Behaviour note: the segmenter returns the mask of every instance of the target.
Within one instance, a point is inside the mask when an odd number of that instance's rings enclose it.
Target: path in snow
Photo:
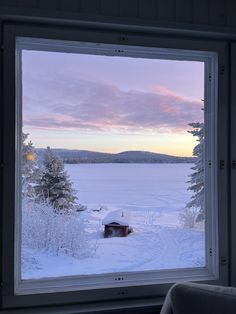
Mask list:
[[[204,266],[204,235],[202,231],[184,229],[177,227],[164,226],[158,223],[160,219],[158,215],[154,212],[148,211],[144,212],[136,211],[132,212],[134,232],[123,238],[116,237],[112,238],[103,238],[103,229],[101,225],[101,220],[107,215],[107,210],[103,210],[99,212],[87,211],[82,214],[90,222],[88,230],[89,236],[87,245],[91,245],[92,249],[91,256],[80,259],[73,258],[65,255],[51,256],[49,252],[24,250],[24,258],[23,279],[33,278],[52,277],[75,275],[98,274],[107,273],[137,271],[169,269],[202,266]],[[31,262],[34,255],[34,263]]]

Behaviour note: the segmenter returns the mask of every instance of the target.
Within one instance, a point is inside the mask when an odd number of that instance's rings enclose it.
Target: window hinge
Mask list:
[[[211,72],[210,74],[209,72],[208,77],[209,82],[211,82],[212,76]]]
[[[236,160],[232,160],[231,166],[234,171],[236,168]]]
[[[224,170],[225,166],[225,161],[224,160],[220,160],[219,164],[219,168],[220,170]]]
[[[119,290],[116,294],[116,295],[121,296],[127,296],[128,294],[128,290],[121,290],[120,292]]]
[[[220,72],[219,70],[220,74],[220,75],[224,75],[225,73],[225,66],[223,65],[220,66]]]
[[[118,41],[128,41],[128,37],[126,36],[119,36],[117,37]]]
[[[124,50],[120,49],[115,49],[115,51],[114,49],[115,53],[124,53]]]
[[[220,258],[220,262],[221,266],[225,266],[227,263],[227,261],[226,256],[221,256]]]
[[[208,167],[211,168],[212,163],[210,159],[208,162]]]

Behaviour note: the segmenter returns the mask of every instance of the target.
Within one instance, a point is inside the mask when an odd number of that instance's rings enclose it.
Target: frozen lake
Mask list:
[[[47,250],[33,249],[27,246],[23,248],[23,260],[22,277],[25,279],[96,274],[120,272],[172,269],[195,267],[201,267],[205,265],[205,245],[204,230],[200,228],[191,229],[182,227],[179,220],[179,214],[191,197],[191,193],[187,190],[192,164],[81,164],[65,166],[78,196],[78,203],[87,206],[87,210],[79,213],[78,227],[82,220],[85,224],[84,234],[86,234],[86,239],[83,244],[84,248],[90,248],[89,255],[77,258],[64,254],[53,255]],[[126,237],[103,238],[104,227],[101,223],[107,215],[117,209],[121,209],[130,213],[130,225],[134,231]]]
[[[189,179],[188,176],[191,172],[192,164],[81,164],[77,165],[65,165],[77,192],[79,203],[86,205],[90,208],[96,208],[103,205],[112,208],[119,208],[129,210],[154,210],[160,213],[177,211],[184,207],[191,197],[191,193],[187,189],[190,185],[186,183]]]

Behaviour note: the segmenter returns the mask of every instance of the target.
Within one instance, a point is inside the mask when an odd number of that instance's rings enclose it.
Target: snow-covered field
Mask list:
[[[187,182],[191,164],[82,164],[78,165],[65,165],[77,192],[79,203],[87,206],[87,210],[81,212],[78,221],[82,219],[85,226],[87,246],[91,253],[79,258],[72,257],[63,253],[56,255],[49,252],[23,247],[22,252],[23,261],[22,268],[22,278],[26,279],[72,275],[95,274],[115,272],[180,268],[205,266],[204,231],[200,229],[189,229],[181,227],[178,216],[180,211],[190,199],[191,195],[187,190],[188,186]],[[126,237],[104,238],[102,221],[108,213],[118,209],[130,213],[130,222],[133,232]]]

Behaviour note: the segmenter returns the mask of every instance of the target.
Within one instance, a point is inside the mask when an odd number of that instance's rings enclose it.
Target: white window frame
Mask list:
[[[6,161],[5,172],[10,175],[5,177],[4,183],[9,183],[15,193],[8,192],[4,204],[5,220],[3,221],[5,229],[14,241],[5,246],[5,251],[3,269],[4,278],[8,285],[3,287],[4,293],[3,303],[5,307],[20,306],[27,300],[29,305],[36,305],[41,303],[50,304],[64,302],[77,302],[79,296],[80,302],[116,299],[126,299],[132,297],[162,296],[175,281],[197,281],[226,284],[228,279],[228,267],[221,261],[228,258],[227,244],[227,214],[222,205],[227,201],[227,175],[224,169],[219,170],[219,162],[227,159],[227,151],[223,150],[225,146],[226,130],[219,132],[220,121],[226,118],[227,112],[220,100],[227,98],[221,77],[218,68],[218,64],[226,63],[227,57],[226,44],[214,42],[204,42],[196,40],[174,39],[158,37],[139,36],[132,34],[123,35],[107,32],[88,31],[49,29],[35,26],[30,28],[8,25],[4,31],[4,104],[11,104],[9,112],[5,112],[4,119],[9,119],[12,114],[16,117],[11,125],[12,130],[7,124],[5,132],[10,133],[10,143],[15,144],[9,148],[5,137],[4,156]],[[206,267],[199,268],[107,274],[86,276],[74,276],[49,279],[21,281],[20,276],[20,214],[20,176],[19,161],[21,125],[21,49],[26,49],[80,53],[127,56],[176,60],[201,61],[205,63],[205,110],[206,142],[208,143],[205,157],[209,164],[205,169],[207,183],[205,187],[206,193],[206,217],[207,227],[205,232],[206,242]],[[40,301],[34,297],[41,294]],[[124,39],[128,44],[119,44]],[[11,157],[9,163],[7,161],[9,154]],[[12,263],[12,253],[15,257]],[[6,236],[2,241],[7,241]]]

